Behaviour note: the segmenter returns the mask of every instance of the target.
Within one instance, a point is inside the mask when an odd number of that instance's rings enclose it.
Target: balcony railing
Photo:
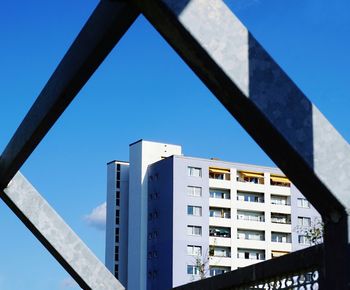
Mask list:
[[[271,221],[272,223],[285,224],[291,224],[291,220],[287,218],[275,217],[271,217]]]
[[[263,216],[253,216],[245,215],[245,216],[238,214],[237,216],[237,220],[253,221],[258,222],[263,222],[265,221],[265,217]]]
[[[298,251],[273,259],[269,260],[220,275],[190,283],[172,289],[175,290],[192,290],[196,289],[207,290],[213,290],[217,289],[224,290],[268,289],[300,290],[301,289],[323,289],[324,284],[323,269],[323,262],[324,250],[323,245],[318,245],[302,250]]]

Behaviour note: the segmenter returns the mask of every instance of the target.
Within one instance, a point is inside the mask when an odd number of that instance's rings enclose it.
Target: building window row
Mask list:
[[[264,184],[264,173],[256,172],[242,171],[238,171],[236,180],[240,182],[245,182],[257,184]],[[209,178],[211,179],[226,180],[230,180],[230,169],[226,168],[209,167]],[[291,183],[287,177],[274,174],[270,174],[270,185],[277,186],[290,187]],[[202,168],[190,166],[186,169],[188,170],[188,176],[198,177],[202,177]]]
[[[117,207],[120,206],[120,192],[119,188],[116,192],[116,205]]]
[[[120,183],[121,169],[121,165],[119,164],[117,164],[116,173],[116,188],[119,189],[120,189]]]

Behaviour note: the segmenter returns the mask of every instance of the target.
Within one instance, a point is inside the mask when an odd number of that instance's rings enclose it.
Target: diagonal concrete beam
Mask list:
[[[131,0],[177,52],[220,101],[268,155],[285,173],[321,214],[325,223],[325,289],[347,289],[350,283],[349,266],[350,222],[349,218],[350,206],[350,146],[316,107],[307,98],[221,0]]]
[[[124,288],[119,282],[90,250],[38,192],[25,178],[21,173],[17,173],[8,186],[0,195],[5,202],[15,213],[36,237],[83,289],[110,290],[123,290]]]
[[[132,6],[123,1],[119,1],[101,0],[97,7],[67,52],[26,116],[10,141],[0,158],[0,185],[1,189],[5,187],[45,135],[84,85],[109,53],[132,24],[139,14]]]

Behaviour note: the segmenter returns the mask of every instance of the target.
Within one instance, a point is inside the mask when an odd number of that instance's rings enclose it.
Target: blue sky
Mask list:
[[[104,232],[99,228],[101,216],[97,210],[91,220],[85,217],[105,201],[106,183],[106,163],[112,159],[128,160],[128,144],[141,138],[157,141],[181,144],[186,155],[202,157],[218,157],[225,160],[266,165],[274,165],[271,161],[231,117],[207,89],[143,17],[140,17],[79,94],[21,170],[33,184],[100,258],[104,260]],[[225,1],[296,83],[321,110],[349,142],[350,136],[349,108],[350,58],[350,19],[347,14],[350,4],[348,0],[319,1],[315,0],[236,0]],[[97,3],[91,0],[59,1],[24,1],[4,1],[0,13],[0,99],[1,105],[0,124],[0,150],[2,151],[7,142]],[[65,272],[17,219],[4,204],[0,201],[0,290],[13,290],[76,289]]]

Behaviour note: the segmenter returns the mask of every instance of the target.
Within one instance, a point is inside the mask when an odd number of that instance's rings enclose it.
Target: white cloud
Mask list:
[[[68,277],[66,278],[61,281],[61,285],[60,285],[62,289],[81,289],[77,283],[70,277]]]
[[[106,202],[103,203],[92,210],[91,213],[85,216],[84,219],[88,225],[102,231],[105,230],[106,224]]]

